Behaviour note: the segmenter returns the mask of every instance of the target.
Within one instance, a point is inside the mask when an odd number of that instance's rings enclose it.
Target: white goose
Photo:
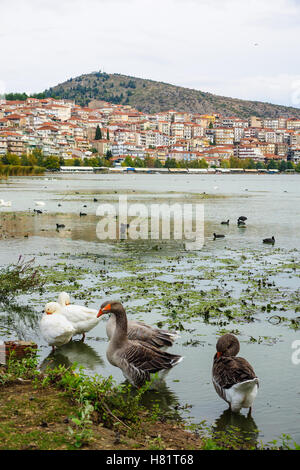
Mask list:
[[[2,199],[0,199],[0,206],[5,207],[11,207],[12,203],[11,201],[5,201]]]
[[[35,201],[35,205],[40,206],[45,206],[45,202],[41,201]]]
[[[45,307],[45,312],[42,317],[39,324],[41,333],[44,338],[51,347],[52,345],[52,351],[54,351],[55,347],[59,347],[69,342],[72,337],[75,333],[75,330],[71,323],[61,313],[62,307],[56,302],[48,302]]]
[[[100,319],[97,318],[98,310],[88,308],[81,305],[70,305],[70,298],[69,293],[63,292],[59,294],[58,301],[62,308],[61,312],[73,326],[75,330],[75,334],[82,334],[82,340],[84,341],[85,337],[85,333],[89,331],[93,328],[98,324]]]

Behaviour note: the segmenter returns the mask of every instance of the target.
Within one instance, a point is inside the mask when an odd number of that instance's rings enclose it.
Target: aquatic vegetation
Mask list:
[[[17,263],[4,267],[0,268],[0,303],[9,304],[16,295],[29,292],[40,289],[44,284],[44,280],[41,276],[38,268],[34,267],[34,259],[26,261],[22,256],[20,256]]]

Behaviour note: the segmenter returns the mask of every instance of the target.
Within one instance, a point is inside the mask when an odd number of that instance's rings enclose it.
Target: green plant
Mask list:
[[[34,269],[34,258],[26,262],[21,255],[16,263],[0,269],[0,303],[8,304],[16,294],[28,292],[43,286],[44,281],[40,275],[38,269]]]
[[[154,439],[149,441],[148,446],[149,444],[149,450],[163,450],[165,449],[165,445],[160,435],[157,436],[159,437],[154,438]]]
[[[34,349],[28,348],[26,351],[27,356],[19,360],[16,356],[15,351],[12,351],[7,361],[5,374],[2,374],[2,380],[7,382],[18,379],[24,380],[25,379],[35,379],[40,373],[37,368],[38,366],[38,356]]]
[[[70,417],[75,426],[75,429],[69,426],[68,430],[70,435],[75,439],[75,444],[74,442],[75,447],[79,448],[88,443],[93,434],[92,427],[91,413],[94,411],[94,408],[89,401],[83,401],[81,408],[78,412],[77,416]]]

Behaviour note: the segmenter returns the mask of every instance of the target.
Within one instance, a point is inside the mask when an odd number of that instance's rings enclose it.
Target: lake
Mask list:
[[[49,280],[44,292],[20,297],[16,300],[25,307],[22,312],[2,310],[0,318],[0,339],[28,339],[36,341],[40,348],[41,365],[81,363],[89,374],[113,375],[117,382],[124,382],[122,373],[107,362],[106,355],[107,342],[104,319],[88,333],[85,343],[78,341],[79,337],[50,355],[51,349],[41,337],[38,325],[45,303],[57,299],[59,291],[68,290],[72,302],[98,308],[104,300],[121,299],[129,318],[137,318],[151,325],[180,330],[180,337],[169,351],[183,355],[185,359],[170,372],[157,390],[146,394],[145,401],[149,406],[157,401],[166,412],[176,410],[191,423],[205,422],[218,430],[226,430],[232,424],[247,433],[252,442],[268,442],[286,433],[300,444],[300,366],[292,363],[293,342],[300,339],[300,216],[299,175],[136,175],[132,174],[76,175],[47,174],[43,177],[19,177],[0,182],[0,199],[12,201],[11,207],[0,207],[1,227],[0,250],[1,266],[16,262],[20,254],[28,259],[33,257]],[[127,196],[129,202],[149,205],[159,203],[204,204],[204,247],[198,251],[187,251],[181,240],[132,240],[100,241],[97,237],[96,228],[99,218],[95,213],[100,204],[109,203],[117,207],[120,194]],[[247,418],[245,409],[238,416],[227,411],[227,404],[216,395],[211,380],[211,369],[217,338],[225,332],[234,332],[241,342],[240,355],[250,362],[261,382],[251,417]],[[237,218],[242,215],[247,217],[246,228],[237,227]],[[274,245],[264,245],[261,239],[273,236],[277,239]],[[213,232],[225,235],[223,239],[213,240]],[[56,223],[65,225],[64,229],[56,230]],[[35,201],[43,201],[45,206],[36,206]],[[33,213],[33,209],[42,209],[42,214]],[[221,225],[221,221],[229,220],[229,225]],[[80,211],[88,215],[80,217]]]

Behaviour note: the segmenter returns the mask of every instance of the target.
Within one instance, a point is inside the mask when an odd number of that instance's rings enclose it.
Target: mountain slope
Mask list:
[[[91,100],[102,100],[118,104],[128,104],[141,111],[151,113],[172,109],[203,114],[212,112],[221,113],[228,116],[233,115],[240,117],[247,117],[254,115],[261,117],[276,117],[284,115],[291,117],[300,117],[300,109],[296,108],[255,101],[250,101],[219,96],[213,94],[160,82],[117,74],[109,74],[96,72],[70,79],[45,91],[46,95],[75,100],[77,104],[87,106]]]

